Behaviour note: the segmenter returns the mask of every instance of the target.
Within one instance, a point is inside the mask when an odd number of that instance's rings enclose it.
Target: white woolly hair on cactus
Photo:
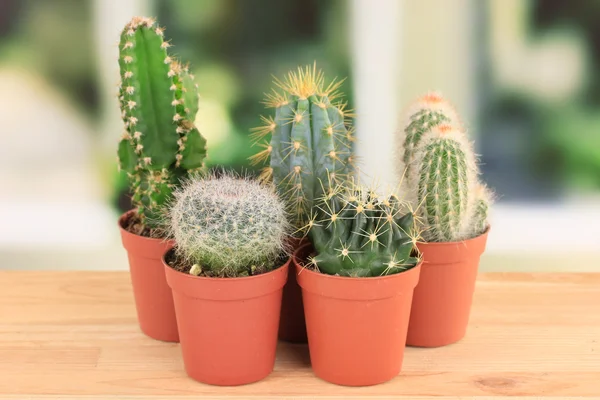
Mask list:
[[[451,125],[443,124],[430,129],[423,137],[411,163],[407,180],[407,193],[424,227],[422,235],[425,240],[433,242],[449,242],[463,240],[471,237],[474,230],[473,225],[475,198],[479,172],[472,144],[462,130]]]
[[[434,91],[432,90],[417,98],[408,108],[404,114],[403,119],[402,129],[405,129],[411,123],[411,117],[420,111],[427,110],[440,112],[447,116],[451,121],[447,122],[460,129],[464,128],[463,123],[454,106],[442,95],[440,91]]]
[[[204,270],[210,270],[220,276],[236,276],[241,272],[256,268],[260,271],[271,270],[280,255],[289,252],[286,245],[290,227],[284,205],[272,186],[262,184],[246,176],[239,176],[231,172],[227,172],[218,177],[215,173],[188,179],[174,194],[174,199],[169,211],[171,235],[176,240],[178,254],[186,259],[192,264],[197,264]]]
[[[411,162],[415,152],[423,136],[427,131],[436,126],[442,124],[449,124],[464,130],[464,125],[453,105],[448,101],[437,91],[430,91],[420,97],[401,115],[401,119],[399,123],[400,131],[396,133],[397,142],[396,145],[398,158],[397,163],[399,174],[401,176],[409,172]]]

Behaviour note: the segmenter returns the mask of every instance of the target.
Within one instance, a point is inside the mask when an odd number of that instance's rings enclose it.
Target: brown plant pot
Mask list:
[[[176,271],[168,265],[162,257],[168,284],[172,289],[180,336],[181,348],[186,373],[192,378],[203,383],[226,386],[240,385],[258,381],[266,377],[272,372],[274,365],[283,286],[287,279],[289,260],[281,267],[270,272],[250,277],[230,278],[218,278],[195,276]]]
[[[310,252],[311,246],[309,241],[305,239],[290,238],[290,243],[293,250],[292,263],[292,267],[289,272],[287,281],[283,289],[281,315],[278,336],[280,340],[295,343],[307,343],[307,337],[301,289],[297,282],[295,270],[296,272],[297,259],[301,261],[305,259]]]
[[[173,241],[139,236],[128,231],[123,227],[126,221],[134,211],[130,210],[119,217],[119,227],[123,245],[128,255],[130,275],[132,284],[139,326],[142,332],[153,339],[169,342],[178,342],[179,338],[173,301],[171,291],[166,281],[163,265],[161,259],[164,253],[173,245]]]
[[[485,250],[489,229],[485,233],[475,238],[460,242],[440,243],[418,243],[417,246],[423,257],[423,263],[420,280],[415,289],[407,337],[407,345],[421,347],[437,347],[447,345],[459,341],[465,336],[468,324],[480,257]]]
[[[364,386],[378,384],[392,379],[400,372],[404,354],[406,335],[413,291],[419,279],[420,264],[408,271],[382,277],[356,278],[333,276],[320,273],[297,266],[298,281],[302,289],[308,336],[309,349],[313,371],[318,377],[332,383],[349,386]]]

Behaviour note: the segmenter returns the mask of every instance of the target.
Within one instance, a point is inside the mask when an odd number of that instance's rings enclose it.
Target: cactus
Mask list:
[[[426,227],[423,236],[427,241],[444,242],[450,242],[469,238],[473,230],[472,224],[474,205],[474,193],[477,183],[478,171],[471,145],[467,140],[465,133],[451,125],[438,125],[426,133],[421,139],[420,144],[415,153],[408,180],[408,189],[415,198],[413,200]]]
[[[273,268],[278,257],[286,251],[286,238],[289,233],[289,225],[285,211],[285,206],[271,186],[262,185],[258,182],[228,174],[218,177],[211,175],[203,178],[199,176],[189,179],[175,191],[172,205],[169,214],[172,237],[176,240],[178,254],[193,265],[191,273],[197,274],[200,270],[209,271],[218,276],[237,276],[244,273],[253,274],[267,271]]]
[[[127,173],[133,193],[132,200],[143,224],[154,228],[160,219],[160,209],[171,196],[179,181],[190,173],[202,169],[206,151],[206,141],[193,124],[198,107],[197,89],[187,68],[167,54],[169,43],[163,39],[164,29],[157,26],[154,18],[134,17],[122,30],[119,47],[120,51],[119,61],[121,80],[119,87],[119,99],[125,130],[118,147],[118,161],[120,169]]]
[[[352,184],[351,185],[337,186],[317,203],[318,212],[316,218],[309,223],[309,235],[317,253],[309,262],[321,272],[333,275],[356,277],[368,277],[395,274],[413,267],[418,263],[418,259],[412,256],[413,249],[419,235],[415,227],[413,216],[394,193],[380,198],[375,191]]]
[[[407,182],[403,187],[403,191],[415,211],[415,217],[423,227],[423,239],[430,242],[450,242],[470,239],[483,233],[488,227],[488,211],[492,201],[492,192],[479,179],[479,171],[472,145],[457,114],[449,103],[436,93],[429,93],[419,99],[409,112],[410,116],[404,126],[401,138],[402,145],[397,147],[401,166],[405,166],[400,172],[400,176],[406,176]]]
[[[431,129],[441,124],[448,124],[458,126],[462,125],[459,118],[452,106],[436,92],[431,92],[418,99],[408,112],[408,117],[403,126],[404,139],[401,144],[402,148],[399,154],[402,154],[402,162],[398,164],[406,168],[406,174],[410,173],[410,165],[413,159],[415,151],[418,147],[423,135]]]
[[[485,184],[479,183],[476,188],[475,193],[475,200],[473,221],[472,225],[473,229],[470,236],[475,237],[485,232],[488,227],[488,216],[489,210],[493,202],[493,193]]]
[[[253,165],[269,161],[269,165],[263,169],[260,179],[267,181],[272,180],[280,194],[284,199],[295,226],[300,229],[309,221],[315,201],[330,190],[330,186],[343,181],[351,175],[354,168],[355,158],[352,153],[353,131],[350,125],[351,111],[346,109],[346,104],[335,100],[342,95],[338,90],[342,82],[334,80],[326,86],[323,71],[317,71],[315,63],[312,67],[298,68],[297,72],[289,72],[285,80],[275,80],[275,84],[280,90],[272,90],[264,104],[275,109],[275,117],[261,117],[263,125],[252,130],[252,138],[264,149],[250,158]],[[270,141],[265,140],[271,134]]]

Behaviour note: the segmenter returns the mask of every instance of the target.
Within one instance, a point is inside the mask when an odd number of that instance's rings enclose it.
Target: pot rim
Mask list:
[[[374,301],[393,297],[412,292],[418,283],[423,262],[421,260],[417,265],[407,270],[394,274],[376,277],[347,277],[331,275],[311,270],[301,265],[296,264],[297,281],[302,290],[323,297],[351,301]]]
[[[174,239],[164,238],[156,238],[144,236],[133,233],[129,231],[124,228],[123,224],[126,218],[130,215],[136,212],[136,209],[130,209],[120,215],[117,221],[118,227],[122,233],[138,238],[142,240],[158,241],[168,243],[174,243]]]
[[[398,276],[403,274],[408,273],[414,269],[418,269],[423,263],[423,260],[420,260],[415,266],[411,268],[395,274],[391,274],[382,276],[372,277],[350,277],[335,275],[331,275],[324,273],[315,271],[305,267],[304,265],[297,264],[297,269],[299,270],[298,275],[304,272],[305,270],[313,274],[326,277],[328,279],[343,281],[376,281],[391,280],[395,278],[398,279]]]
[[[241,301],[261,297],[277,291],[281,291],[287,280],[291,257],[282,265],[277,268],[265,273],[257,275],[245,277],[222,278],[216,277],[194,276],[174,269],[166,263],[164,255],[166,255],[170,250],[166,251],[161,259],[165,272],[167,283],[173,292],[195,300],[222,301]]]
[[[186,279],[190,279],[200,281],[226,281],[230,282],[241,281],[248,281],[252,279],[257,279],[263,276],[271,274],[290,264],[292,259],[291,255],[287,258],[285,262],[276,268],[268,272],[256,275],[251,276],[233,277],[218,277],[196,276],[185,273],[174,269],[166,262],[165,257],[176,245],[174,242],[170,247],[166,249],[164,253],[161,257],[161,261],[165,267],[173,271],[176,275],[180,275],[185,277]]]
[[[490,228],[488,224],[488,228],[480,235],[476,237],[462,241],[452,242],[417,242],[416,247],[418,252],[424,261],[424,269],[432,265],[446,265],[466,262],[470,259],[479,258],[485,251]]]
[[[128,253],[136,254],[136,257],[155,260],[160,260],[166,248],[167,249],[174,245],[175,241],[167,238],[153,238],[140,235],[130,232],[123,227],[124,220],[136,210],[129,210],[120,216],[117,223],[120,233],[122,245]]]
[[[419,245],[425,245],[433,247],[439,247],[453,245],[467,244],[470,242],[476,241],[484,236],[488,235],[491,229],[491,225],[489,223],[485,231],[479,235],[475,237],[458,241],[446,242],[437,242],[417,241],[416,244]]]

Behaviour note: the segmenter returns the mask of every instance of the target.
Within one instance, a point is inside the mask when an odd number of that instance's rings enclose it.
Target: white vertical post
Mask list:
[[[421,0],[417,1],[404,1],[405,17],[402,26],[404,40],[402,48],[403,56],[402,70],[398,90],[403,94],[399,104],[402,110],[419,96],[430,90],[437,90],[454,105],[469,129],[469,133],[475,137],[477,127],[476,122],[477,43],[476,30],[476,0]]]
[[[360,162],[361,178],[366,185],[375,182],[383,188],[395,185],[393,153],[394,132],[397,128],[398,100],[398,83],[401,48],[401,28],[403,1],[395,0],[351,0],[351,21],[350,25],[352,42],[353,83],[355,95],[357,141],[356,152]]]

